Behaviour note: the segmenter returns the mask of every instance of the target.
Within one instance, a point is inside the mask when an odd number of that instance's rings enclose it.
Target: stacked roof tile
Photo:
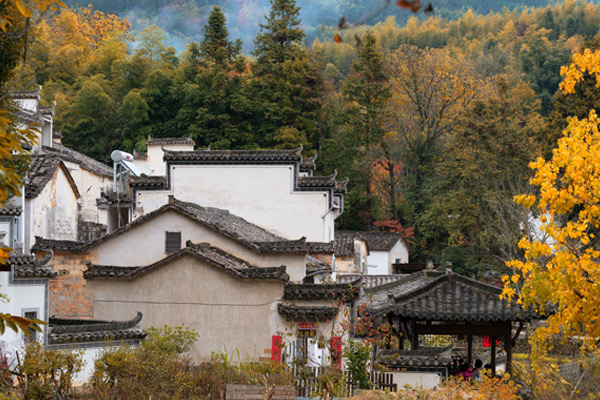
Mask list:
[[[286,272],[286,266],[267,268],[258,267],[251,264],[207,243],[197,244],[193,244],[188,242],[187,247],[157,262],[147,266],[131,267],[108,266],[88,264],[88,270],[84,272],[84,278],[89,279],[134,279],[170,262],[184,255],[191,255],[220,269],[240,279],[275,280],[287,282],[290,279]]]
[[[49,344],[53,345],[71,343],[99,342],[138,339],[143,339],[147,334],[137,326],[142,318],[142,313],[138,312],[135,318],[129,321],[108,321],[90,320],[49,318]]]
[[[341,256],[350,256],[354,255],[354,240],[357,239],[364,240],[367,244],[369,251],[390,251],[399,240],[402,240],[402,236],[398,233],[392,232],[382,232],[350,231],[340,230],[335,232],[335,254]]]
[[[500,299],[501,289],[457,274],[432,271],[421,271],[408,275],[404,275],[399,279],[369,288],[365,286],[365,290],[358,302],[364,301],[368,305],[371,315],[393,314],[408,319],[461,322],[482,322],[527,321],[545,317],[531,308],[524,309],[515,302],[510,302]]]
[[[224,210],[210,207],[202,207],[192,203],[184,202],[172,198],[169,203],[157,209],[138,218],[129,224],[94,241],[83,243],[63,241],[40,240],[35,244],[35,249],[42,250],[46,249],[80,251],[88,249],[103,241],[118,235],[153,218],[161,213],[171,210],[177,211],[246,246],[258,252],[297,252],[308,253],[309,247],[304,238],[293,240],[287,240]]]
[[[177,145],[181,144],[190,145],[194,146],[195,144],[194,140],[190,137],[186,137],[184,138],[148,138],[147,145],[157,145],[161,146],[166,145]]]
[[[287,320],[297,322],[310,322],[319,321],[324,322],[333,320],[336,316],[339,308],[331,306],[316,306],[302,305],[304,306],[278,304],[278,314]]]
[[[360,278],[352,282],[344,283],[318,284],[287,284],[284,289],[284,294],[283,299],[288,301],[293,300],[335,300],[350,301],[356,298],[359,293]]]
[[[187,162],[191,161],[195,162],[224,163],[230,162],[243,163],[258,163],[271,162],[275,163],[288,162],[302,162],[302,146],[298,148],[290,150],[205,150],[183,151],[164,151],[164,160],[174,162]]]
[[[57,272],[49,265],[53,254],[49,254],[45,257],[36,261],[34,255],[11,255],[5,263],[14,270],[14,277],[18,279],[27,278],[56,278]]]
[[[13,196],[8,199],[0,209],[0,216],[16,216],[20,215],[22,211],[22,207],[20,203],[21,198]]]
[[[113,177],[113,169],[110,167],[102,163],[75,150],[69,148],[59,143],[53,143],[52,147],[43,146],[43,151],[49,154],[54,154],[62,160],[66,162],[71,162],[77,164],[82,168],[101,176],[109,177]]]

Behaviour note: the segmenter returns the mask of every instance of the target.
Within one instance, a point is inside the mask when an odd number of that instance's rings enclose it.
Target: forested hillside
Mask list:
[[[46,17],[35,29],[22,81],[43,85],[44,102],[56,101],[55,129],[63,132],[64,143],[102,161],[108,161],[111,150],[144,151],[147,137],[192,137],[198,146],[224,149],[289,148],[302,144],[306,155],[317,154],[320,172],[350,178],[345,211],[338,224],[345,229],[384,229],[401,231],[412,244],[411,261],[453,262],[460,271],[477,274],[504,268],[504,261],[522,257],[516,243],[528,230],[532,216],[512,201],[514,195],[530,192],[528,163],[540,155],[548,156],[570,115],[586,116],[590,107],[600,104],[600,90],[587,80],[578,84],[575,94],[555,95],[561,78],[560,69],[581,46],[597,48],[600,8],[590,2],[565,1],[553,6],[502,11],[481,15],[468,10],[458,19],[445,19],[436,14],[429,18],[392,5],[397,16],[371,26],[361,25],[338,29],[339,14],[308,47],[298,7],[293,0],[272,0],[272,7],[266,10],[267,18],[256,17],[251,57],[242,52],[243,43],[233,39],[229,27],[241,25],[227,20],[221,9],[215,6],[206,22],[194,22],[201,36],[179,53],[167,44],[165,32],[153,24],[142,30],[131,47],[133,36],[128,20],[90,8],[68,9]],[[436,10],[459,10],[463,2],[433,1]],[[114,11],[125,12],[125,3],[111,2]],[[159,5],[148,2],[146,12]]]
[[[122,18],[127,18],[136,34],[154,23],[166,32],[168,44],[182,50],[188,42],[201,40],[204,27],[213,5],[218,5],[227,17],[230,37],[243,40],[245,53],[249,53],[254,48],[253,41],[259,29],[258,24],[262,22],[270,7],[269,0],[142,0],[136,1],[110,0],[91,1],[96,9],[108,13],[113,13]],[[410,15],[394,5],[392,0],[300,0],[296,3],[300,8],[301,25],[306,34],[309,43],[318,37],[323,40],[323,27],[335,25],[343,15],[351,23],[361,22],[372,25],[393,15],[401,26],[407,21]],[[501,1],[487,0],[478,1],[470,0],[434,0],[435,14],[445,18],[458,18],[469,9],[480,14],[486,14],[491,11],[500,12],[504,8],[512,10],[518,7],[545,7],[549,0],[505,0]],[[69,0],[64,3],[73,7],[87,7],[90,0]],[[423,7],[427,6],[427,1],[423,0]]]

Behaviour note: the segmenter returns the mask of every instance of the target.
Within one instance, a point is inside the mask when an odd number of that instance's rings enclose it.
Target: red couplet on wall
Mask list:
[[[334,361],[334,365],[337,369],[341,370],[342,364],[342,342],[340,337],[333,337],[332,340],[332,357]]]
[[[281,361],[282,350],[281,348],[282,338],[281,336],[273,335],[272,338],[272,351],[271,360],[274,362],[280,363]]]

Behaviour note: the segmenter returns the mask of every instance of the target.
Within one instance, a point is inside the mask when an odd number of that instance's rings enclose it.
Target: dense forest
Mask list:
[[[167,43],[165,31],[151,24],[135,36],[127,19],[86,6],[46,15],[34,28],[22,81],[42,85],[44,102],[56,101],[55,129],[62,131],[64,143],[100,160],[108,161],[111,150],[144,151],[147,137],[193,137],[197,146],[215,149],[286,148],[303,145],[306,156],[317,154],[319,172],[350,178],[345,211],[338,223],[344,229],[378,229],[400,231],[411,244],[411,261],[453,262],[455,268],[466,274],[492,274],[505,268],[505,261],[523,256],[516,244],[536,222],[534,216],[512,201],[515,195],[531,192],[529,163],[537,157],[550,155],[570,115],[584,116],[600,102],[600,91],[589,78],[579,83],[574,94],[557,94],[561,66],[568,64],[572,54],[584,47],[599,47],[600,7],[591,2],[570,0],[541,8],[504,9],[482,15],[468,10],[455,20],[441,17],[441,10],[462,9],[464,1],[433,1],[436,12],[429,18],[392,5],[406,23],[393,15],[374,25],[352,24],[352,19],[369,12],[366,1],[354,17],[348,12],[348,26],[338,26],[339,13],[332,24],[320,28],[320,36],[308,46],[299,8],[294,0],[272,0],[252,40],[252,53],[243,53],[243,43],[228,34],[229,22],[219,7],[211,7],[210,16],[199,29],[200,39],[189,42],[181,53]],[[128,3],[100,3],[99,8],[125,13]],[[160,5],[148,0],[147,12]]]
[[[178,50],[184,50],[187,43],[201,40],[204,26],[207,22],[213,5],[218,5],[227,18],[229,34],[234,39],[241,39],[243,43],[243,50],[247,55],[254,47],[253,40],[270,8],[269,0],[142,0],[133,2],[120,0],[97,0],[92,2],[96,9],[105,13],[113,13],[128,20],[132,25],[132,32],[137,33],[153,24],[162,27],[167,37],[166,42]],[[300,25],[306,35],[306,40],[309,44],[316,38],[323,40],[327,33],[327,26],[336,25],[342,15],[351,23],[375,24],[393,15],[400,25],[404,25],[411,15],[387,0],[300,0],[296,2],[300,9]],[[505,0],[501,1],[487,0],[476,1],[470,0],[435,0],[435,15],[445,18],[458,18],[469,9],[480,14],[518,8],[547,6],[548,0]],[[88,6],[90,0],[67,0],[66,4],[75,8]],[[426,0],[422,0],[423,8],[428,4]],[[417,17],[428,18],[422,12]]]

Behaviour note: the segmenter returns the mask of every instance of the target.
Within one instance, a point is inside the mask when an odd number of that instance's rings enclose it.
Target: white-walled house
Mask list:
[[[90,318],[96,320],[126,320],[139,311],[145,315],[139,327],[186,324],[198,331],[202,339],[193,349],[194,356],[207,357],[213,352],[239,350],[242,359],[281,357],[279,343],[292,321],[313,324],[320,333],[329,333],[339,310],[332,305],[333,298],[318,293],[327,285],[307,285],[318,288],[297,297],[284,294],[286,289],[300,290],[306,286],[302,282],[308,271],[307,260],[311,252],[323,253],[328,247],[326,243],[307,242],[305,238],[287,240],[224,210],[200,206],[170,197],[167,204],[135,220],[126,226],[95,241],[84,243],[64,241],[39,240],[35,251],[53,251],[55,267],[59,274],[54,283],[50,298],[50,313],[60,318]],[[329,355],[319,352],[320,360]],[[310,352],[318,351],[313,345]],[[297,334],[293,327],[291,335]],[[240,332],[252,333],[243,336]]]
[[[312,175],[315,159],[302,159],[301,148],[290,150],[194,150],[178,151],[168,150],[165,143],[169,140],[179,143],[179,139],[162,139],[156,144],[149,142],[147,160],[149,169],[156,174],[161,172],[155,161],[162,152],[166,176],[153,175],[135,180],[131,184],[133,191],[133,210],[135,218],[157,209],[165,203],[170,194],[179,199],[209,207],[222,208],[278,235],[289,239],[305,236],[309,242],[331,242],[334,238],[334,221],[343,211],[343,198],[346,188],[347,181],[336,181],[335,175],[321,177]],[[180,147],[193,146],[187,143],[175,145]]]
[[[35,236],[51,238],[59,240],[77,240],[78,236],[79,209],[78,200],[80,196],[76,185],[69,171],[61,160],[53,155],[36,153],[32,157],[25,193],[25,249],[30,249],[35,242]]]
[[[0,264],[0,285],[2,293],[7,296],[9,300],[5,302],[0,302],[0,313],[8,313],[12,315],[47,321],[48,315],[49,281],[57,276],[50,264],[53,255],[49,253],[42,259],[36,261],[33,255],[12,255],[7,259],[5,264]],[[22,331],[16,332],[8,328],[0,338],[6,348],[0,349],[4,353],[8,348],[11,352],[27,342],[32,341],[47,342],[47,330],[45,325],[41,325],[42,332],[33,332],[28,338]]]
[[[407,244],[399,233],[389,232],[381,232],[349,231],[337,230],[336,235],[335,244],[336,270],[352,273],[362,273],[368,275],[382,275],[393,274],[393,264],[404,264],[409,262],[409,249]],[[361,261],[356,262],[356,258],[362,259],[362,251],[356,246],[357,241],[364,241],[368,250],[366,257],[364,266]],[[336,268],[340,263],[344,265],[352,262],[361,267],[355,267],[351,272],[349,268]]]

